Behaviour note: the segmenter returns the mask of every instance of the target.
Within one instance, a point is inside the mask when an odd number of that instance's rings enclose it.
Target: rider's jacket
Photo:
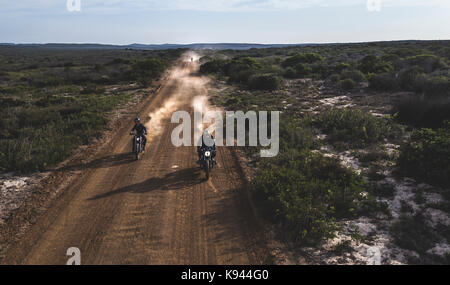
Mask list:
[[[199,150],[204,148],[207,147],[207,146],[203,139],[203,136],[201,136],[199,140],[198,152],[199,151],[201,151]],[[210,136],[214,143],[211,147],[213,151],[214,150],[215,151],[216,149],[214,137],[211,134]],[[200,139],[201,141],[201,147],[200,144]]]
[[[142,124],[135,124],[131,131],[131,132],[136,131],[138,135],[146,135],[147,131],[146,127]]]

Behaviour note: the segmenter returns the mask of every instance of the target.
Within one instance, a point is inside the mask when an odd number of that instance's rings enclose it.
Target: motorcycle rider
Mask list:
[[[210,134],[208,130],[205,130],[202,136],[200,137],[197,148],[198,158],[197,164],[198,163],[200,163],[202,154],[204,148],[209,147],[213,148],[212,149],[211,153],[211,157],[214,163],[216,163],[216,161],[214,159],[216,155],[216,147],[214,137]],[[206,142],[212,142],[212,145],[207,144]]]
[[[143,140],[143,149],[145,152],[146,143],[147,139],[146,138],[147,130],[145,126],[141,122],[140,118],[138,117],[137,116],[134,120],[135,124],[130,133],[131,136],[135,130],[137,136],[141,136]]]

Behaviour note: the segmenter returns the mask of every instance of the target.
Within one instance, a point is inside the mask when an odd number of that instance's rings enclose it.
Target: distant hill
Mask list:
[[[63,44],[59,43],[37,44],[24,44],[4,43],[0,43],[0,46],[34,47],[40,48],[59,49],[126,49],[149,50],[178,49],[177,48],[198,50],[202,49],[225,50],[223,49],[245,50],[255,48],[265,48],[278,47],[295,46],[296,44],[262,44],[240,43],[205,43],[183,44],[141,44],[119,45],[91,44]],[[305,44],[297,44],[299,45],[307,45]]]
[[[140,44],[136,43],[127,45],[90,44],[89,43],[83,44],[58,43],[36,44],[24,44],[4,43],[0,43],[0,46],[17,47],[28,47],[52,49],[86,50],[87,49],[123,49],[146,50],[154,50],[177,49],[179,48],[184,49],[203,50],[201,49],[222,50],[230,49],[235,50],[246,50],[254,48],[277,48],[295,46],[333,45],[360,44],[385,45],[408,43],[433,42],[450,42],[446,40],[423,41],[419,40],[400,40],[398,41],[388,41],[368,42],[346,43],[320,43],[322,44],[314,43],[292,44],[265,44],[243,43],[204,43],[182,44]]]

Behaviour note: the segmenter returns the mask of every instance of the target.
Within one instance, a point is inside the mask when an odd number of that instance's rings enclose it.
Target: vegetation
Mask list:
[[[449,61],[447,43],[443,40],[434,42],[404,42],[382,43],[326,45],[315,45],[299,47],[260,49],[253,49],[246,51],[224,51],[206,56],[202,60],[201,73],[206,74],[214,74],[226,78],[232,83],[236,83],[247,89],[256,89],[272,91],[282,88],[284,84],[278,84],[279,78],[284,78],[290,80],[300,78],[310,78],[323,80],[332,87],[345,92],[351,92],[361,84],[368,86],[370,90],[381,92],[392,92],[403,91],[414,92],[419,95],[425,95],[425,100],[443,100],[450,97]],[[257,84],[255,80],[260,75],[271,76],[272,84]],[[430,107],[426,104],[422,113]],[[449,109],[442,109],[439,113],[444,113]]]
[[[259,210],[266,218],[281,226],[283,232],[300,244],[318,243],[324,239],[333,236],[341,221],[365,215],[374,217],[377,212],[391,218],[391,209],[376,199],[391,200],[398,195],[397,179],[391,179],[391,170],[397,169],[396,174],[441,187],[446,190],[432,188],[443,195],[444,199],[432,207],[448,212],[450,165],[449,126],[444,122],[450,119],[449,69],[450,57],[449,41],[402,41],[356,44],[314,45],[264,49],[213,51],[202,59],[201,72],[231,83],[233,92],[220,94],[214,102],[235,110],[283,110],[280,122],[280,152],[276,158],[258,158],[254,149],[246,148],[247,153],[258,169],[252,185],[252,192]],[[427,251],[449,233],[448,226],[443,228],[430,224],[420,211],[432,206],[416,193],[418,209],[407,201],[400,201],[402,215],[389,230],[398,246],[416,251],[421,256],[431,256]],[[334,97],[352,99],[351,109],[341,105],[341,99],[335,102],[320,99]],[[345,160],[352,168],[344,167],[342,161],[334,158],[348,155],[358,158],[357,163]],[[337,255],[352,247],[346,240],[335,247]],[[375,116],[367,110],[387,114],[392,107],[390,116]],[[428,262],[448,263],[448,256]],[[353,167],[359,167],[361,175],[353,171]],[[321,147],[330,143],[334,148]],[[275,84],[265,85],[269,80]],[[424,262],[417,259],[414,263]]]
[[[342,90],[344,90],[348,91],[354,89],[356,86],[356,84],[352,79],[348,78],[347,79],[341,80],[339,81],[339,85]]]
[[[339,226],[335,223],[338,219],[353,217],[371,212],[380,209],[378,204],[372,200],[371,195],[363,196],[362,192],[370,188],[363,178],[352,170],[341,165],[337,159],[326,157],[312,150],[316,143],[312,138],[308,120],[294,120],[284,117],[280,127],[280,154],[275,158],[262,160],[253,183],[253,189],[257,203],[263,214],[268,219],[281,224],[286,231],[296,242],[304,244],[318,243],[325,238],[333,236]]]
[[[420,181],[426,182],[430,184],[445,187],[450,186],[450,124],[448,121],[446,127],[435,130],[431,129],[421,129],[413,131],[409,140],[401,146],[401,152],[397,162],[401,173],[412,177]]]
[[[107,91],[109,85],[118,85],[127,86],[134,83],[139,83],[135,86],[127,89],[147,86],[159,77],[169,64],[181,54],[181,50],[163,51],[101,50],[74,50],[35,48],[4,47],[0,47],[0,98],[2,115],[0,119],[0,171],[19,171],[23,172],[40,170],[59,162],[71,154],[72,150],[82,144],[86,144],[102,130],[107,122],[108,112],[114,109],[117,105],[130,99],[129,91],[118,92]]]
[[[399,122],[406,123],[416,127],[420,127],[437,128],[441,127],[446,120],[450,120],[450,97],[433,98],[429,99],[421,97],[411,97],[398,101],[393,108],[393,113],[394,113]]]
[[[328,135],[329,142],[336,145],[339,143],[346,143],[349,147],[356,148],[366,147],[393,135],[394,131],[398,131],[390,121],[388,120],[377,118],[369,114],[357,109],[334,109],[321,114],[320,114],[314,122],[315,125]]]
[[[249,88],[255,90],[275,90],[279,88],[281,84],[281,78],[275,75],[271,74],[264,74],[260,75],[255,75],[250,78],[248,84]]]
[[[439,256],[428,251],[449,236],[449,227],[441,224],[431,224],[425,209],[435,208],[448,213],[450,196],[447,190],[450,185],[448,127],[444,121],[450,120],[449,55],[448,41],[431,41],[427,42],[399,42],[356,44],[322,45],[237,51],[223,51],[209,54],[208,61],[230,61],[237,58],[252,58],[260,65],[254,72],[260,74],[270,74],[284,78],[279,90],[268,92],[254,91],[245,84],[232,84],[240,91],[233,94],[225,94],[216,102],[231,108],[243,110],[257,109],[264,105],[264,110],[282,110],[280,152],[276,158],[255,158],[256,151],[246,150],[257,167],[257,174],[253,181],[253,191],[257,206],[266,218],[278,224],[289,237],[301,244],[318,243],[324,238],[331,237],[342,221],[364,215],[370,216],[378,212],[392,218],[390,208],[376,199],[391,200],[398,195],[397,179],[407,177],[439,187],[416,191],[414,201],[418,208],[406,200],[400,202],[402,216],[388,229],[397,246],[415,251],[420,256],[409,263],[449,263],[449,255]],[[336,108],[342,101],[323,103],[320,99],[341,93],[346,94],[345,98],[351,98],[353,108]],[[444,198],[435,204],[428,203],[421,191],[439,192]],[[348,240],[336,245],[333,252],[338,255],[352,247]],[[356,174],[350,169],[342,167],[340,161],[330,157],[343,157],[346,165],[359,168],[361,174]],[[392,116],[373,116],[368,110],[385,114],[390,107]],[[229,78],[225,73],[215,72],[216,76],[223,80]],[[353,157],[347,162],[347,155],[358,158],[357,163],[353,164]],[[393,173],[402,176],[392,180],[391,171],[397,169]],[[319,147],[324,144],[331,144],[333,148]]]
[[[394,243],[403,248],[414,251],[420,254],[419,257],[411,258],[408,263],[415,264],[450,264],[450,255],[447,254],[443,256],[433,256],[426,251],[431,248],[437,243],[442,242],[446,239],[448,243],[448,235],[450,228],[447,226],[441,225],[440,232],[432,228],[427,222],[426,218],[420,213],[412,215],[403,215],[391,225],[391,232],[394,239]]]
[[[325,238],[333,236],[336,226],[334,222],[338,218],[355,216],[360,208],[362,199],[361,193],[365,187],[362,178],[349,169],[342,166],[337,160],[324,157],[320,154],[307,151],[300,152],[288,151],[279,156],[276,160],[262,167],[253,182],[260,204],[266,217],[274,221],[279,221],[286,230],[299,242],[315,243]]]

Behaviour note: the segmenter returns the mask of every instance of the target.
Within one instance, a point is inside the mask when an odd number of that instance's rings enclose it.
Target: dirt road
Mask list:
[[[64,192],[25,234],[22,238],[8,249],[2,263],[7,264],[65,264],[68,259],[66,252],[69,247],[78,247],[81,252],[81,264],[261,264],[271,262],[246,198],[242,173],[232,149],[220,146],[217,153],[218,167],[214,169],[209,183],[203,180],[204,175],[198,167],[195,147],[174,147],[171,142],[171,133],[176,124],[170,124],[170,113],[178,109],[192,111],[192,100],[197,96],[206,96],[205,79],[195,75],[197,63],[190,63],[190,59],[185,61],[180,61],[170,74],[158,92],[145,101],[140,115],[144,119],[150,114],[152,121],[148,125],[150,134],[147,152],[140,161],[134,161],[131,153],[131,138],[128,134],[131,125],[126,125],[115,132],[110,146],[90,162],[76,169],[82,172],[81,178],[64,188]]]

